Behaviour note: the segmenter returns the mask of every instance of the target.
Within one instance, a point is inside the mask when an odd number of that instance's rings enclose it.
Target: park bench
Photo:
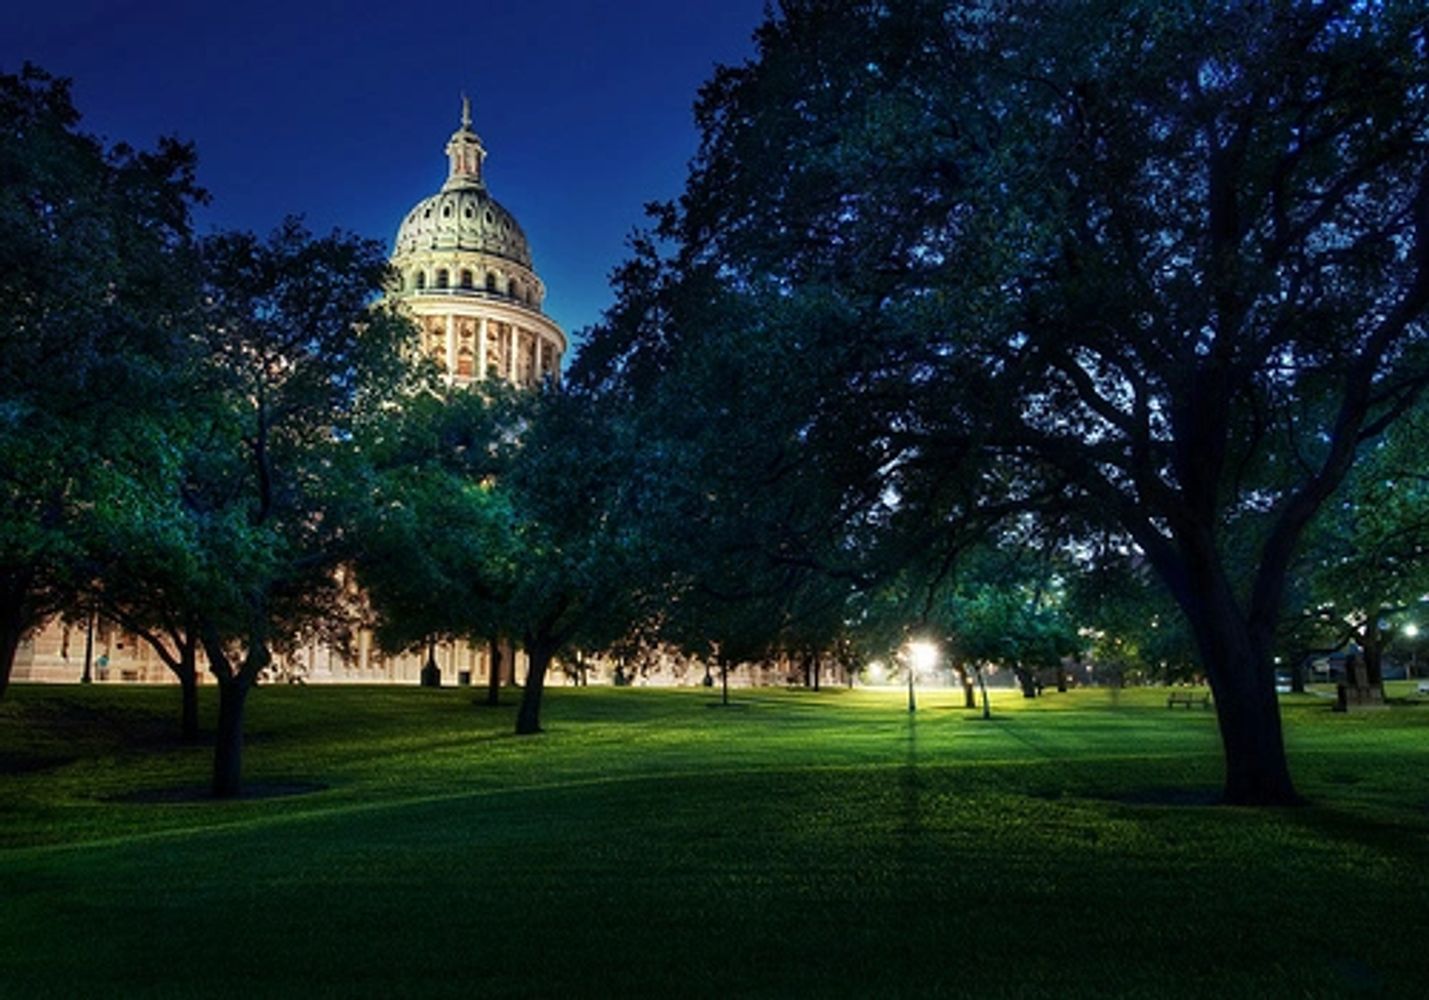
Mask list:
[[[1209,709],[1211,705],[1210,692],[1178,691],[1173,691],[1168,695],[1167,707],[1171,708],[1181,705],[1189,709],[1199,704],[1202,708]]]

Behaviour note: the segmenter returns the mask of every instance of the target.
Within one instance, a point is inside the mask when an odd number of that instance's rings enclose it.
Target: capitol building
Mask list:
[[[470,104],[464,97],[461,124],[445,146],[450,172],[440,191],[418,203],[400,224],[391,260],[401,282],[397,297],[420,326],[424,349],[456,385],[489,379],[504,380],[525,388],[558,377],[567,342],[562,330],[542,312],[546,288],[534,271],[529,243],[517,220],[488,191],[484,177],[485,146],[471,127]]]
[[[446,143],[447,177],[440,190],[417,203],[400,223],[390,258],[399,283],[389,294],[415,323],[423,353],[433,359],[449,384],[463,386],[494,379],[530,389],[559,378],[568,343],[565,334],[542,310],[546,288],[535,271],[530,245],[516,218],[488,191],[484,169],[487,150],[472,125],[469,101],[463,96],[460,125]],[[91,677],[100,682],[170,682],[175,676],[146,642],[101,619],[91,628],[53,621],[20,642],[12,677],[14,681],[74,682],[80,679],[89,658]],[[367,631],[361,631],[346,650],[315,641],[287,656],[275,653],[276,673],[315,682],[417,683],[427,653],[384,656]],[[483,683],[489,678],[489,652],[463,643],[447,643],[434,649],[444,682]],[[500,657],[504,679],[519,676],[524,656],[508,644]],[[212,682],[200,660],[200,683]]]

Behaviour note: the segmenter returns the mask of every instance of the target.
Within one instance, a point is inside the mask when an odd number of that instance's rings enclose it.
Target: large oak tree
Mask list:
[[[759,327],[788,350],[823,356],[818,406],[807,407],[802,440],[831,442],[821,461],[862,478],[870,467],[906,525],[949,523],[941,499],[975,453],[1015,490],[1054,490],[1065,508],[1121,533],[1166,587],[1187,621],[1216,697],[1230,803],[1297,802],[1283,746],[1271,659],[1296,543],[1362,449],[1417,400],[1429,375],[1424,319],[1429,293],[1429,59],[1422,5],[1409,2],[1152,3],[908,0],[896,3],[787,1],[758,32],[758,58],[715,75],[696,108],[704,139],[683,197],[660,221],[668,258],[651,242],[622,274],[630,288],[593,360],[604,378],[640,385],[703,347],[699,323],[681,322],[680,300],[711,301],[708,287],[779,302],[779,320]],[[870,532],[897,526],[893,517],[869,521]]]

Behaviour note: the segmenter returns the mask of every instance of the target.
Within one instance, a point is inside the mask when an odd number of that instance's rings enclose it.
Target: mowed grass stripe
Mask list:
[[[308,797],[183,805],[110,802],[112,794],[204,782],[206,754],[167,745],[172,691],[97,692],[23,690],[0,708],[0,751],[65,763],[0,779],[0,832],[28,842],[0,852],[0,996],[255,996],[1263,996],[1418,995],[1429,890],[1429,714],[1410,706],[1368,717],[1332,717],[1322,702],[1286,702],[1287,742],[1311,808],[1267,811],[1176,806],[1174,793],[1214,791],[1221,771],[1213,715],[1166,711],[1163,693],[1127,692],[1115,706],[1100,691],[997,700],[992,724],[968,718],[950,696],[932,692],[911,725],[896,693],[752,693],[747,708],[713,709],[699,692],[553,691],[546,735],[528,741],[505,736],[512,709],[475,710],[470,692],[265,690],[255,695],[249,770],[254,782],[314,781],[330,787]]]

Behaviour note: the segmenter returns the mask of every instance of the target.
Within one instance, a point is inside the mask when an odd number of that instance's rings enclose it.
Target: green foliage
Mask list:
[[[359,443],[372,467],[370,493],[361,497],[355,534],[357,579],[376,617],[376,638],[385,649],[396,651],[422,647],[436,640],[463,639],[478,643],[508,630],[509,605],[519,566],[514,512],[502,484],[511,462],[511,428],[502,421],[514,404],[473,388],[443,392],[420,392],[398,400],[365,429]]]
[[[1401,626],[1415,619],[1423,597],[1429,593],[1429,486],[1420,452],[1429,421],[1422,403],[1389,429],[1384,437],[1367,448],[1336,497],[1324,507],[1308,535],[1300,563],[1299,584],[1293,595],[1296,603],[1287,630],[1293,651],[1338,649],[1353,641],[1369,659],[1372,673],[1377,677],[1381,654],[1392,645]]]
[[[181,423],[167,377],[188,355],[196,276],[190,250],[189,209],[202,195],[193,182],[193,150],[173,140],[162,140],[152,153],[104,145],[79,131],[67,84],[27,65],[18,75],[0,74],[0,693],[5,689],[18,637],[60,608],[92,577],[96,549],[111,546],[113,533],[163,533],[161,495],[175,469],[171,443]]]
[[[1418,4],[1051,4],[1006,0],[996,3],[783,3],[758,32],[758,58],[715,75],[696,107],[703,141],[681,201],[660,211],[655,239],[639,244],[584,377],[619,399],[657,399],[667,377],[694,415],[718,414],[752,386],[759,440],[795,453],[810,495],[771,477],[754,510],[840,511],[833,532],[792,533],[796,557],[827,565],[833,554],[884,555],[878,575],[932,546],[955,554],[959,535],[1010,510],[1050,510],[1123,535],[1185,614],[1227,734],[1228,784],[1244,802],[1294,800],[1280,744],[1270,662],[1296,544],[1316,511],[1346,475],[1358,449],[1398,418],[1429,381],[1424,315],[1429,302],[1429,85],[1425,27]],[[700,379],[700,357],[739,371],[737,377]]]
[[[205,241],[205,351],[201,376],[212,402],[211,422],[189,458],[184,494],[204,562],[193,589],[203,597],[202,617],[215,636],[249,645],[248,673],[255,673],[269,643],[290,641],[337,610],[343,595],[334,570],[354,550],[349,513],[368,479],[354,433],[410,382],[400,351],[410,337],[409,325],[387,309],[370,305],[388,277],[382,246],[339,233],[315,239],[291,219],[264,242],[248,234],[222,234]]]

